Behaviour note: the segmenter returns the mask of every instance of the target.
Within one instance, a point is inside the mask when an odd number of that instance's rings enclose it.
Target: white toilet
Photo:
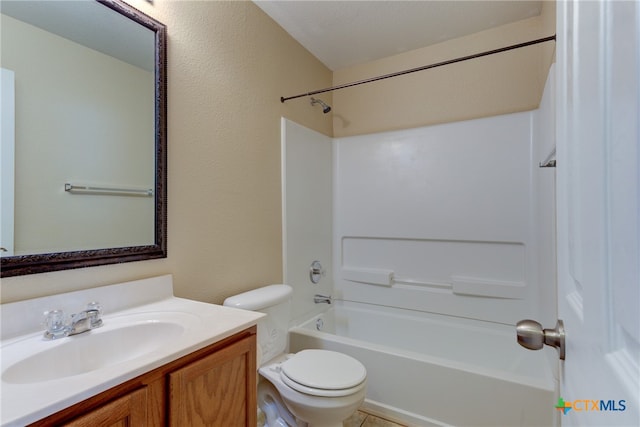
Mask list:
[[[292,288],[287,285],[271,285],[227,298],[223,305],[265,313],[267,316],[258,322],[258,360],[259,372],[268,382],[261,380],[258,387],[258,404],[266,416],[269,427],[294,427],[307,425],[311,427],[342,426],[342,421],[352,415],[364,401],[366,384],[366,369],[359,361],[345,354],[326,350],[303,350],[295,354],[286,354],[291,303]]]

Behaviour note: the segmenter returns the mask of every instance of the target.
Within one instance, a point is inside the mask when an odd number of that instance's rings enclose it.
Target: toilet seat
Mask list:
[[[314,350],[302,350],[281,364],[280,374],[282,381],[288,386],[302,393],[323,397],[336,397],[345,396],[356,393],[365,387],[366,369],[359,361],[347,355],[333,351],[312,349]]]

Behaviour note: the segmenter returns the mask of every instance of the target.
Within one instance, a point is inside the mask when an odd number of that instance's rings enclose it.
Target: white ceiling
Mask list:
[[[331,70],[335,70],[404,52],[513,22],[539,15],[542,7],[542,1],[514,0],[509,1],[459,0],[438,1],[434,0],[409,1],[397,0],[377,1],[291,0],[253,0],[258,6]]]
[[[0,12],[4,14],[85,46],[152,72],[155,65],[155,33],[147,28],[92,0],[59,1],[55,0],[0,0]]]

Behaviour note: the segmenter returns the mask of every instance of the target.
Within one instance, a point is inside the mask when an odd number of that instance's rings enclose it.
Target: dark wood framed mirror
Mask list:
[[[39,37],[44,33],[56,43],[69,42],[73,49],[86,49],[90,58],[103,56],[123,69],[134,69],[149,76],[143,85],[148,94],[140,105],[136,100],[126,102],[128,108],[146,111],[140,119],[124,110],[125,104],[110,106],[75,105],[64,112],[78,111],[78,116],[73,118],[73,128],[81,128],[86,121],[96,136],[85,130],[81,138],[83,147],[96,162],[100,159],[110,167],[112,176],[91,175],[92,171],[99,172],[102,166],[94,166],[83,157],[83,172],[74,172],[71,167],[62,166],[63,172],[48,172],[32,159],[26,161],[21,139],[27,132],[18,131],[19,121],[25,114],[15,107],[15,210],[15,227],[12,223],[11,245],[0,242],[3,249],[0,260],[1,277],[6,277],[167,257],[167,173],[166,26],[120,0],[91,0],[62,2],[2,1],[3,36],[2,41],[2,67],[13,64],[10,56],[11,48],[4,45],[12,38],[16,44],[26,43],[25,38],[5,37],[5,29],[27,27]],[[69,191],[70,180],[107,183],[109,187],[127,173],[121,171],[125,164],[134,169],[145,167],[144,185],[148,192],[143,198],[130,195],[126,186],[122,191],[88,191],[85,195],[73,194]],[[140,138],[122,134],[132,133],[140,122],[147,128],[144,138],[145,160],[126,152],[105,154],[105,146],[130,144],[129,140]],[[128,82],[126,87],[118,86],[99,90],[92,87],[79,91],[78,99],[92,92],[99,98],[107,98],[110,93],[131,92],[136,85]],[[146,229],[144,237],[139,239],[110,240],[115,231],[125,227]],[[120,226],[134,216],[125,203],[145,203],[143,226],[128,224]],[[52,201],[41,195],[29,205],[23,187],[30,189],[44,187],[51,183]],[[73,64],[74,69],[93,69],[100,79],[112,73],[101,66],[75,63],[65,54],[64,62]],[[24,71],[15,71],[15,100],[28,96],[19,86],[28,77]],[[48,136],[35,142],[39,151],[54,138],[61,119],[47,128]],[[53,240],[57,237],[56,243],[22,243],[19,239],[21,234],[30,234],[38,238]],[[63,20],[77,14],[78,23],[60,22],[50,27],[44,21],[56,15],[63,16]],[[145,53],[136,53],[131,34],[143,33]],[[25,162],[30,176],[36,176],[42,184],[25,186]],[[67,10],[41,13],[46,5],[66,5]],[[56,105],[49,105],[49,112],[59,111],[69,101],[56,99]],[[88,145],[101,138],[112,138],[98,148],[92,148]],[[66,158],[77,156],[78,144],[67,148]],[[64,204],[65,211],[57,219],[54,210],[57,203]],[[93,41],[74,39],[83,30]],[[23,57],[28,49],[22,44],[14,48]],[[90,230],[100,230],[103,239],[93,239]],[[83,112],[92,113],[102,121],[94,123]],[[111,114],[127,118],[124,125],[114,120]],[[26,222],[34,212],[40,212],[40,219]],[[32,124],[46,121],[29,119],[29,131],[37,126]],[[33,54],[41,61],[49,52]],[[50,154],[47,163],[55,164],[55,156]],[[114,206],[113,211],[102,209],[103,204]],[[35,8],[37,17],[25,19]],[[2,127],[8,122],[3,111]],[[137,62],[147,57],[146,66]],[[55,67],[47,63],[44,72]],[[86,219],[96,216],[93,224]],[[59,31],[74,33],[69,37]],[[24,10],[25,5],[32,8],[31,12]],[[70,139],[66,129],[64,139]],[[56,81],[47,87],[58,86]],[[36,104],[44,103],[38,98]]]

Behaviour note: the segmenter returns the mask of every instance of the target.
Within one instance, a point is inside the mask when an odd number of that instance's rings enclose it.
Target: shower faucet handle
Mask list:
[[[311,282],[315,284],[317,284],[321,279],[323,277],[327,274],[325,270],[322,266],[318,260],[312,262],[310,269],[310,274],[309,272]]]

